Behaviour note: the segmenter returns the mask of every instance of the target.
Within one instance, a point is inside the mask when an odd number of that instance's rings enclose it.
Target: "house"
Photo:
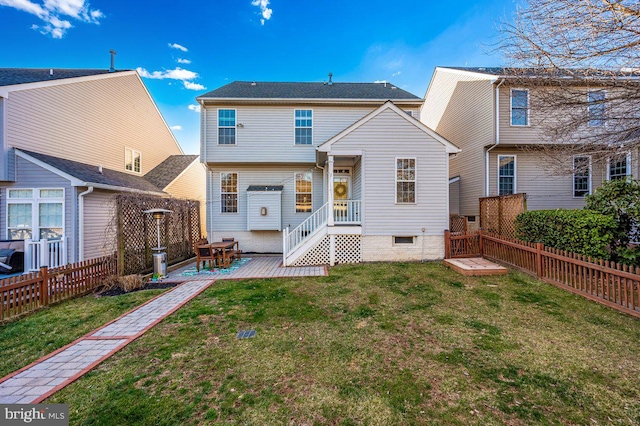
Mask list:
[[[479,198],[488,196],[526,193],[528,210],[584,207],[585,195],[589,194],[604,181],[638,174],[637,151],[609,158],[607,162],[595,164],[589,155],[577,155],[567,160],[573,162],[564,174],[551,170],[540,148],[547,146],[541,134],[540,112],[531,107],[530,101],[534,88],[527,86],[523,74],[536,79],[535,70],[495,68],[437,67],[431,79],[419,119],[462,149],[456,157],[451,159],[449,174],[451,185],[450,213],[468,217],[471,229],[478,226]],[[598,113],[599,108],[589,108],[589,126],[602,124],[602,119],[590,116]],[[584,86],[584,100],[604,95],[604,90],[591,91]]]
[[[38,268],[37,245],[49,244],[48,252],[56,252],[54,263],[74,262],[115,252],[114,235],[104,231],[113,218],[113,196],[118,193],[129,192],[165,197],[200,199],[204,208],[204,168],[196,155],[185,155],[164,120],[137,72],[93,69],[38,69],[0,68],[0,229],[0,239],[27,239],[26,257],[33,260],[28,269]]]
[[[248,82],[236,81],[198,97],[201,108],[201,158],[207,167],[207,231],[210,239],[235,238],[244,252],[283,253],[283,265],[329,264],[367,261],[441,259],[444,253],[443,232],[448,227],[448,157],[460,150],[417,119],[422,99],[389,83],[346,83]]]

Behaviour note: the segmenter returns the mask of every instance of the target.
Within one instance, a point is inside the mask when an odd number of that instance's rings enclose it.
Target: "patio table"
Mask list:
[[[221,242],[213,242],[208,244],[210,248],[216,250],[222,258],[222,264],[224,268],[228,268],[230,266],[232,257],[235,257],[236,254],[240,252],[239,249],[238,241],[225,241]]]

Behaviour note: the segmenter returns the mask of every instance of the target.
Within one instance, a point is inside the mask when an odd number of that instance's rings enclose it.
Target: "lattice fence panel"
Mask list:
[[[449,230],[453,233],[461,233],[459,232],[466,233],[468,230],[468,225],[467,218],[463,216],[454,215],[450,215],[450,226]]]
[[[116,199],[116,210],[115,215],[118,249],[118,268],[121,275],[150,272],[153,268],[152,259],[152,248],[157,246],[157,231],[155,219],[149,214],[144,214],[143,211],[154,208],[161,208],[173,211],[163,217],[161,224],[160,246],[166,247],[168,263],[174,263],[193,256],[193,245],[200,237],[200,210],[198,201],[127,194],[117,194]]]
[[[362,260],[361,239],[361,235],[336,235],[336,263],[360,263]]]
[[[484,230],[501,236],[507,238],[516,238],[515,231],[515,219],[517,215],[526,211],[526,194],[520,193],[511,195],[490,197],[480,198],[480,227]]]
[[[297,260],[293,265],[294,266],[326,265],[330,263],[330,236],[326,236],[312,248],[302,257]]]

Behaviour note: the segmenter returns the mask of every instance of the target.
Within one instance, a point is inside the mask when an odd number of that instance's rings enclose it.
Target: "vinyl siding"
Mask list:
[[[114,76],[109,78],[10,92],[7,108],[7,134],[8,146],[20,148],[94,165],[100,164],[109,169],[124,171],[125,146],[142,152],[142,171],[143,175],[164,160],[167,156],[182,153],[179,147],[138,77],[134,75]]]
[[[362,162],[360,158],[354,165],[352,171],[352,194],[351,199],[356,200],[362,200]]]
[[[449,205],[450,215],[460,215],[460,180],[458,180],[449,184]]]
[[[89,259],[108,255],[116,252],[116,234],[117,236],[116,224],[113,220],[115,216],[115,198],[116,192],[96,190],[84,197],[84,258]]]
[[[77,232],[76,216],[77,206],[75,194],[75,188],[71,187],[69,181],[22,158],[17,157],[15,160],[17,168],[16,173],[16,181],[12,183],[1,183],[2,192],[0,198],[0,223],[2,223],[2,228],[0,234],[0,239],[7,239],[7,195],[6,188],[38,188],[43,189],[47,188],[56,189],[60,188],[64,189],[64,234],[67,238],[67,257],[69,262],[75,262],[77,242],[76,238]],[[34,228],[34,237],[36,232]]]
[[[530,108],[529,115],[529,126],[511,126],[511,89],[523,89],[519,87],[500,86],[500,112],[499,116],[500,128],[500,144],[518,144],[522,145],[529,144],[537,144],[542,142],[539,132],[539,127],[530,124],[537,122],[540,117],[536,112],[535,108]],[[530,98],[531,101],[531,93]]]
[[[460,176],[459,210],[461,215],[474,216],[479,213],[479,198],[485,195],[485,165],[484,157],[485,147],[490,146],[495,140],[494,86],[489,76],[485,77],[438,68],[434,74],[425,98],[420,117],[422,122],[463,150],[450,160],[449,177]]]
[[[190,199],[200,201],[200,220],[201,234],[205,236],[206,230],[206,225],[205,221],[206,211],[206,191],[204,183],[206,179],[206,167],[197,160],[188,167],[186,171],[173,182],[167,186],[164,190],[175,198]]]
[[[394,235],[413,236],[421,234],[421,229],[426,227],[426,235],[441,235],[448,226],[447,171],[448,155],[443,145],[391,110],[385,110],[332,145],[332,149],[358,149],[363,150],[362,179],[365,183],[363,194],[364,212],[363,235]],[[416,204],[396,204],[395,199],[396,184],[395,179],[396,158],[416,158]]]
[[[203,155],[207,163],[257,162],[286,163],[308,163],[315,162],[315,147],[329,139],[373,110],[375,107],[306,106],[254,106],[220,107],[228,109],[236,109],[236,123],[242,123],[243,127],[236,128],[236,145],[217,145],[217,122],[218,106],[207,106],[204,113],[206,117],[206,133],[204,141]],[[294,145],[294,113],[296,109],[313,109],[313,145]]]

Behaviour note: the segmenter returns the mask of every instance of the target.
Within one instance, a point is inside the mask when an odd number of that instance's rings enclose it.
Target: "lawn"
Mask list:
[[[44,308],[27,316],[0,326],[1,353],[0,358],[0,378],[72,342],[78,338],[114,319],[162,292],[158,290],[147,290],[127,294],[116,298],[110,297],[102,297],[98,298],[92,295],[67,301],[60,304]]]
[[[458,276],[439,263],[417,264],[395,263],[332,267],[329,277],[220,281],[163,322],[78,381],[51,397],[47,402],[70,404],[71,424],[105,425],[288,424],[384,425],[403,424],[455,425],[528,424],[640,424],[640,321],[565,292],[515,271],[505,276],[477,278]],[[257,335],[250,339],[236,340],[237,331],[255,328]]]

